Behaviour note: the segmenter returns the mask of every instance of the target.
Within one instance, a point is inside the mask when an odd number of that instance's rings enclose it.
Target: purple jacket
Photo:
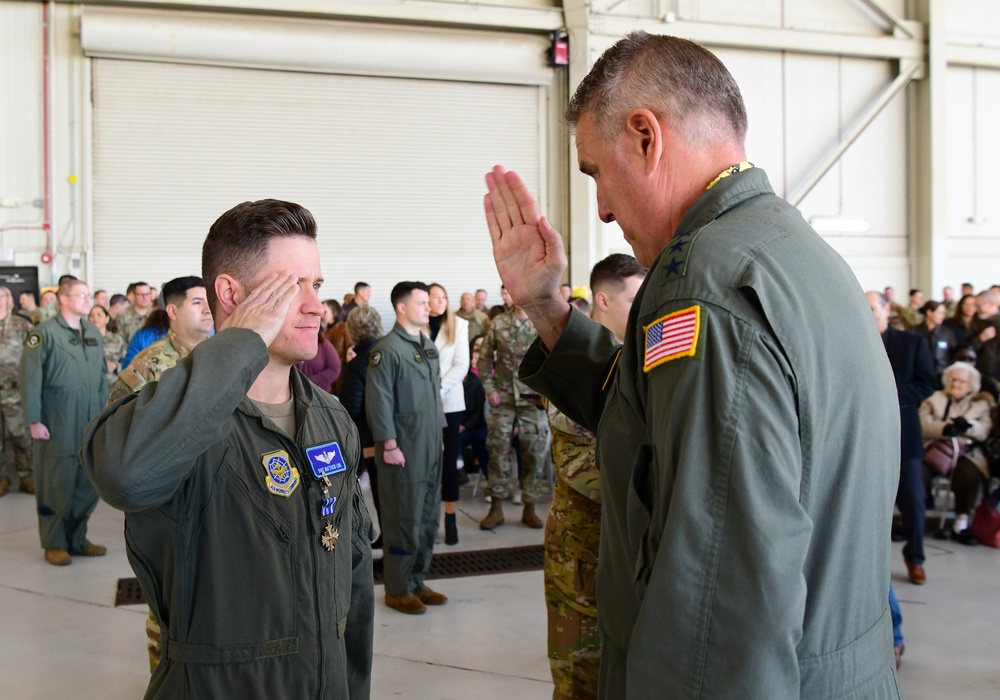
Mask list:
[[[330,392],[332,385],[340,375],[341,369],[341,362],[337,352],[329,341],[321,336],[317,354],[313,359],[297,363],[296,367],[311,381],[326,392]]]

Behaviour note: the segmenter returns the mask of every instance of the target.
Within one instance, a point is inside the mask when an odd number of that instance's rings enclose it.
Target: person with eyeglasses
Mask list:
[[[87,540],[88,521],[98,502],[97,493],[80,466],[78,451],[85,427],[102,409],[108,395],[103,339],[98,328],[86,320],[91,306],[91,297],[87,284],[77,279],[65,279],[58,289],[59,315],[40,324],[28,334],[21,359],[19,379],[25,421],[29,424],[33,445],[33,458],[40,539],[46,561],[56,567],[70,564],[73,556],[104,556],[107,548]]]
[[[128,286],[126,295],[132,305],[123,311],[117,318],[117,331],[125,338],[126,343],[130,343],[134,334],[144,326],[154,307],[152,290],[148,284],[142,281],[133,283]]]

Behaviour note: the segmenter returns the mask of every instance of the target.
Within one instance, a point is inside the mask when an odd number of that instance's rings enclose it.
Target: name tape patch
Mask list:
[[[345,471],[347,466],[338,443],[334,441],[329,443],[306,448],[306,455],[315,476],[320,480],[330,475]]]

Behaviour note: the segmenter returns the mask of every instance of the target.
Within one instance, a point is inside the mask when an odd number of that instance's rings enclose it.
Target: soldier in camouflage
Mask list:
[[[33,313],[32,319],[36,326],[55,317],[59,311],[59,306],[56,293],[53,289],[45,289],[41,295],[41,306],[37,307]]]
[[[24,423],[20,397],[18,377],[20,360],[24,343],[32,327],[29,321],[13,312],[14,299],[9,288],[0,286],[0,413],[3,425],[3,441],[0,452],[4,467],[0,472],[0,497],[7,493],[12,484],[7,459],[8,451],[13,457],[14,476],[18,479],[18,490],[25,493],[35,494],[32,466],[31,437]]]
[[[147,383],[158,381],[163,373],[174,366],[200,343],[208,338],[213,327],[213,321],[203,280],[199,277],[191,276],[172,280],[164,285],[163,293],[167,314],[170,320],[167,335],[138,353],[126,369],[122,370],[109,396],[108,405],[130,394],[139,392]],[[151,611],[146,622],[148,652],[151,673],[156,669],[161,659],[160,625]],[[106,338],[115,334],[109,333]]]
[[[127,291],[131,306],[118,315],[116,322],[117,332],[124,337],[127,346],[135,332],[142,328],[153,308],[153,301],[152,292],[148,284],[143,281],[130,284]]]
[[[600,480],[596,458],[596,438],[591,432],[570,419],[546,401],[547,412],[552,435],[552,453],[556,476],[552,503],[545,529],[544,587],[548,619],[548,653],[554,685],[553,700],[588,700],[597,697],[601,647],[597,615],[596,588],[601,517]],[[613,332],[620,343],[624,335],[631,305],[646,273],[646,268],[629,255],[614,254],[596,264],[591,275],[591,288],[594,296],[593,318]]]
[[[522,464],[520,477],[524,506],[522,522],[532,528],[544,527],[534,508],[539,492],[542,466],[548,444],[548,426],[539,395],[518,380],[518,369],[522,358],[537,335],[534,327],[521,308],[512,307],[493,320],[482,344],[477,369],[491,407],[488,425],[487,445],[490,454],[489,467],[490,512],[480,523],[480,529],[492,529],[504,523],[502,501],[509,496],[509,480],[514,468],[514,457],[511,443],[516,422],[518,427]]]
[[[121,368],[121,362],[127,352],[127,346],[122,336],[109,329],[110,316],[105,306],[94,304],[87,319],[99,329],[104,339],[105,358],[107,365],[107,376],[109,391],[113,389],[118,380],[119,372]]]

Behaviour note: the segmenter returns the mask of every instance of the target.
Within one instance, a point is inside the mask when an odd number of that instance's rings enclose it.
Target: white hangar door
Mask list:
[[[534,192],[544,183],[545,110],[546,88],[540,85],[329,74],[96,57],[92,60],[93,130],[93,286],[118,291],[137,278],[159,287],[174,276],[200,274],[200,250],[209,226],[221,213],[240,202],[263,198],[289,199],[307,207],[316,216],[325,284],[321,297],[340,299],[359,279],[368,282],[387,329],[391,326],[389,291],[400,280],[438,281],[446,286],[456,309],[461,291],[484,287],[497,299],[499,286],[482,209],[485,172],[497,162],[518,170]]]

